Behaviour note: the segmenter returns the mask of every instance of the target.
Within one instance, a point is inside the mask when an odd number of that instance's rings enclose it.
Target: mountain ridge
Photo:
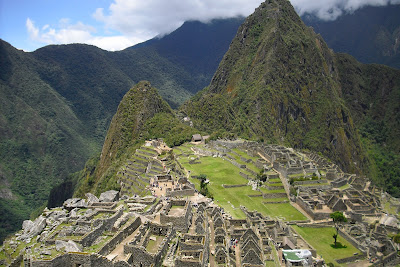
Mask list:
[[[202,91],[200,98],[191,102],[183,108],[193,120],[196,127],[203,125],[208,128],[226,129],[248,138],[252,137],[273,140],[298,148],[308,148],[316,151],[320,151],[339,163],[343,169],[354,172],[360,172],[365,162],[361,149],[361,145],[347,107],[343,105],[335,57],[324,41],[309,28],[305,26],[292,7],[287,1],[266,1],[245,21],[224,57],[208,88]],[[229,110],[230,114],[224,113],[224,120],[210,118],[212,113],[220,114],[221,110],[215,112],[208,110],[204,111],[201,107],[214,101],[218,103],[212,106],[217,106],[222,102],[227,102],[225,110]],[[357,159],[355,165],[351,158]]]

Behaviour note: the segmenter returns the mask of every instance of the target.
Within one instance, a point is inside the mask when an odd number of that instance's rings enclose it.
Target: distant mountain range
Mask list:
[[[400,5],[389,5],[380,7],[365,7],[356,11],[351,14],[346,14],[333,21],[323,21],[310,14],[303,15],[302,19],[307,25],[312,26],[316,33],[320,33],[330,48],[337,52],[347,53],[353,56],[362,63],[376,63],[383,64],[400,69]]]
[[[86,160],[93,155],[84,170],[88,180],[82,182],[82,172],[78,175],[84,190],[100,190],[109,186],[100,179],[113,163],[109,162],[99,169],[100,150],[111,120],[123,96],[140,80],[148,80],[171,107],[175,109],[194,95],[190,102],[193,106],[186,104],[182,110],[190,115],[198,128],[218,136],[242,136],[259,140],[280,142],[300,148],[315,149],[338,161],[343,168],[366,172],[366,165],[371,165],[377,180],[387,182],[388,178],[399,172],[397,161],[399,153],[398,135],[399,115],[398,71],[384,67],[363,65],[347,55],[331,53],[328,46],[339,52],[349,52],[362,62],[384,63],[399,68],[398,37],[400,23],[396,11],[400,6],[363,9],[332,22],[320,22],[309,16],[304,17],[306,24],[311,26],[327,40],[328,45],[303,24],[293,10],[280,1],[270,1],[279,11],[278,25],[262,12],[255,13],[261,16],[247,23],[245,36],[238,36],[231,42],[245,18],[215,20],[207,24],[193,21],[184,23],[179,29],[161,38],[156,38],[119,52],[108,52],[93,46],[79,44],[46,46],[31,53],[25,53],[0,40],[0,238],[19,227],[22,220],[46,201],[51,188],[68,179],[69,174],[82,169]],[[183,140],[192,132],[177,121],[173,111],[168,107],[154,119],[146,117],[145,127],[138,133],[141,138],[168,134],[164,131],[157,131],[151,126],[167,121],[172,133],[183,133],[179,138],[167,137],[172,144]],[[61,200],[72,195],[73,185],[64,185],[54,192]],[[400,187],[397,180],[393,182],[394,188]],[[107,162],[106,155],[102,155],[102,163]],[[124,144],[135,144],[134,139]],[[340,31],[347,38],[340,38]],[[95,174],[97,180],[89,180]],[[278,31],[272,35],[271,29]]]

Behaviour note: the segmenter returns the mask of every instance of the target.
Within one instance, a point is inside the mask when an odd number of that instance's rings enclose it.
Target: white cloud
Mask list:
[[[315,15],[321,19],[326,20],[334,20],[338,17],[345,13],[352,13],[358,9],[367,6],[385,6],[389,4],[400,4],[400,0],[322,0],[291,0],[292,5],[295,7],[300,16],[306,13],[310,13]]]
[[[56,26],[46,24],[42,27],[37,27],[29,17],[26,22],[26,27],[31,39],[44,44],[86,43],[95,45],[106,50],[120,50],[159,35],[163,35],[171,32],[189,20],[198,20],[206,22],[216,18],[225,18],[249,15],[265,0],[170,0],[116,0],[107,8],[94,9],[92,16],[95,20],[104,24],[104,29],[98,29],[80,22],[74,24],[67,18],[61,18]],[[333,20],[344,13],[352,12],[367,5],[380,6],[391,4],[400,4],[400,0],[290,0],[299,14],[312,13],[325,20]]]
[[[93,35],[97,30],[93,27],[79,22],[75,24],[69,24],[69,19],[60,19],[58,27],[52,27],[46,23],[40,30],[30,18],[27,18],[26,22],[26,26],[30,39],[39,43],[46,44],[59,44],[82,43],[91,44],[106,50],[113,51],[120,50],[133,45],[141,41],[140,39],[130,38],[121,35],[117,36],[97,36]]]
[[[193,0],[189,1],[185,0],[172,0],[168,1],[162,0],[115,0],[109,7],[106,13],[104,9],[99,8],[94,12],[93,17],[99,21],[104,22],[107,28],[116,30],[128,36],[136,36],[142,39],[148,38],[149,36],[162,35],[171,32],[188,20],[199,20],[205,22],[209,21],[215,18],[226,18],[238,16],[249,16],[254,10],[264,0]]]

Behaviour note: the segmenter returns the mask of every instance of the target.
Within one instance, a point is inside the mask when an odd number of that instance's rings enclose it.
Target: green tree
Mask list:
[[[400,234],[396,234],[395,236],[394,234],[393,240],[395,243],[400,244]]]
[[[338,233],[339,227],[339,223],[343,222],[347,222],[347,220],[343,213],[338,211],[331,213],[330,216],[333,220],[334,224],[335,224],[336,232],[333,236],[334,240],[334,244],[336,248],[337,242]]]

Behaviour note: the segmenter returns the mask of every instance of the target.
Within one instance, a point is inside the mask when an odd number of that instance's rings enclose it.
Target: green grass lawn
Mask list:
[[[251,160],[255,161],[260,157],[256,157],[250,156],[244,151],[238,148],[235,148],[231,150],[235,152],[238,154],[243,157],[249,159],[253,159]]]
[[[292,226],[304,239],[316,249],[318,254],[324,258],[326,263],[332,262],[336,266],[342,266],[334,260],[348,257],[353,256],[354,253],[362,253],[352,245],[339,235],[339,236],[337,241],[341,243],[342,246],[346,246],[346,248],[333,248],[334,242],[333,235],[336,231],[335,228],[312,228],[304,227]]]
[[[155,237],[156,240],[149,239],[146,249],[148,252],[153,253],[157,252],[159,246],[164,238],[163,236],[157,236],[153,235],[152,237]]]
[[[272,183],[279,182],[281,183],[281,179],[279,178],[273,178],[269,179],[269,182],[274,182]]]
[[[244,158],[248,159],[251,158],[255,161],[258,158],[253,157],[249,157],[246,153],[241,151],[242,155],[241,153],[240,156],[239,156],[236,155],[232,153],[227,153],[231,156],[234,157],[235,161],[240,164],[246,165],[247,168],[257,173],[258,173],[262,170],[258,168],[253,164],[251,163],[247,163],[243,161],[242,161],[240,157],[241,155]],[[236,149],[236,150],[234,149],[235,153],[236,152],[241,150]]]
[[[339,187],[340,190],[344,190],[350,188],[350,185],[348,184],[346,184],[341,187]]]
[[[262,192],[267,194],[278,193],[285,193],[285,190],[284,189],[268,190],[268,189],[263,187],[259,187],[259,188],[261,191]]]
[[[227,161],[220,158],[202,157],[200,159],[201,164],[189,164],[187,159],[180,159],[181,164],[187,169],[191,171],[191,175],[195,175],[205,174],[210,181],[208,187],[210,192],[214,197],[216,203],[235,218],[245,218],[245,214],[240,209],[240,204],[251,210],[256,210],[267,216],[284,218],[288,220],[305,220],[306,218],[288,203],[281,203],[265,204],[265,199],[261,197],[250,197],[247,195],[256,195],[261,193],[259,191],[255,191],[249,186],[234,188],[225,188],[221,185],[247,184],[248,181],[239,174],[241,170]],[[200,183],[198,179],[190,179],[198,188]],[[272,190],[279,192],[286,192],[283,190]]]
[[[283,218],[287,220],[306,220],[305,216],[298,211],[288,203],[263,203],[267,201],[262,197],[249,197],[249,195],[257,195],[262,193],[258,191],[255,191],[249,186],[234,188],[224,188],[222,185],[248,184],[248,180],[242,177],[239,173],[241,169],[235,166],[228,161],[221,158],[203,157],[200,158],[200,164],[189,164],[189,159],[184,157],[179,159],[180,162],[186,169],[191,171],[191,176],[197,176],[204,173],[210,181],[208,187],[209,191],[213,196],[216,203],[235,218],[245,218],[245,214],[240,209],[240,205],[244,206],[251,211],[256,210],[266,216]],[[266,193],[285,193],[283,188],[278,190],[262,190]],[[198,189],[200,185],[199,179],[191,179]],[[283,198],[283,200],[288,198]]]
[[[201,164],[189,164],[188,161],[184,159],[180,160],[181,163],[186,169],[191,171],[191,175],[197,176],[204,173],[213,185],[220,185],[225,184],[229,185],[240,184],[247,184],[248,180],[242,177],[239,173],[240,169],[231,164],[229,161],[223,160],[222,158],[200,157]]]
[[[286,198],[276,198],[264,199],[264,202],[272,202],[270,203],[276,202],[288,200],[288,198],[284,197]]]

